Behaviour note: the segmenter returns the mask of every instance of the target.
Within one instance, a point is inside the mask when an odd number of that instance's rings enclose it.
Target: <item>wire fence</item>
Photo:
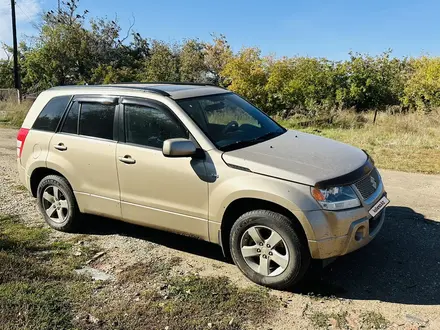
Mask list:
[[[18,90],[14,88],[11,88],[7,89],[0,89],[0,102],[5,101],[14,102],[18,102]],[[39,93],[31,93],[29,94],[23,94],[22,96],[22,100],[34,101],[37,97]]]
[[[17,101],[18,99],[18,93],[17,89],[0,89],[0,101]]]

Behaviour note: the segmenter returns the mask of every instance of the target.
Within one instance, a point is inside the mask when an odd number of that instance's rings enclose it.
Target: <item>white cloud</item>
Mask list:
[[[31,24],[37,20],[39,15],[42,11],[40,0],[17,0],[16,3],[17,33],[19,41],[21,35],[30,33],[31,28]],[[11,10],[11,0],[0,0],[0,41],[10,45],[12,44],[12,33]],[[0,51],[0,57],[4,57],[3,51]]]

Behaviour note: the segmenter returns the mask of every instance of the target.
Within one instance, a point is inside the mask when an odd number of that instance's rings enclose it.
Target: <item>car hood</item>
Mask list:
[[[224,153],[222,156],[225,163],[231,166],[242,167],[246,168],[255,173],[269,176],[313,186],[318,182],[328,180],[345,175],[358,169],[364,165],[367,159],[366,153],[357,148],[337,141],[314,135],[291,130],[277,137],[264,142],[240,149]]]

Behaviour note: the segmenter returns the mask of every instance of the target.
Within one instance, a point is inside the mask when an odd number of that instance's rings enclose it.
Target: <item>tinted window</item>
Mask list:
[[[35,129],[52,132],[56,132],[55,131],[71,97],[72,96],[58,96],[60,97],[55,97],[50,100],[44,108],[36,120],[32,128]]]
[[[78,117],[79,109],[79,104],[78,102],[74,102],[71,107],[67,115],[62,128],[61,131],[62,132],[68,133],[77,134]]]
[[[157,148],[162,148],[164,141],[171,138],[188,138],[188,133],[176,119],[168,112],[160,109],[137,105],[125,105],[125,112],[126,134],[126,142]]]
[[[113,130],[115,109],[115,105],[109,105],[97,103],[82,103],[80,113],[80,120],[79,131],[81,135],[89,136],[107,139],[113,139]]]

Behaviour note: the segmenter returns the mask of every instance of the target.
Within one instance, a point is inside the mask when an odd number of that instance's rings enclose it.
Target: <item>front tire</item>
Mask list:
[[[281,214],[275,212],[264,210],[255,210],[243,214],[234,224],[231,230],[230,241],[231,254],[235,263],[246,276],[253,281],[259,284],[276,289],[283,290],[292,288],[304,275],[309,267],[311,258],[306,242],[299,236],[291,219]]]
[[[67,180],[61,176],[53,175],[49,175],[42,179],[37,188],[37,201],[39,209],[49,226],[57,230],[65,232],[73,232],[78,226],[80,214],[74,194]]]

